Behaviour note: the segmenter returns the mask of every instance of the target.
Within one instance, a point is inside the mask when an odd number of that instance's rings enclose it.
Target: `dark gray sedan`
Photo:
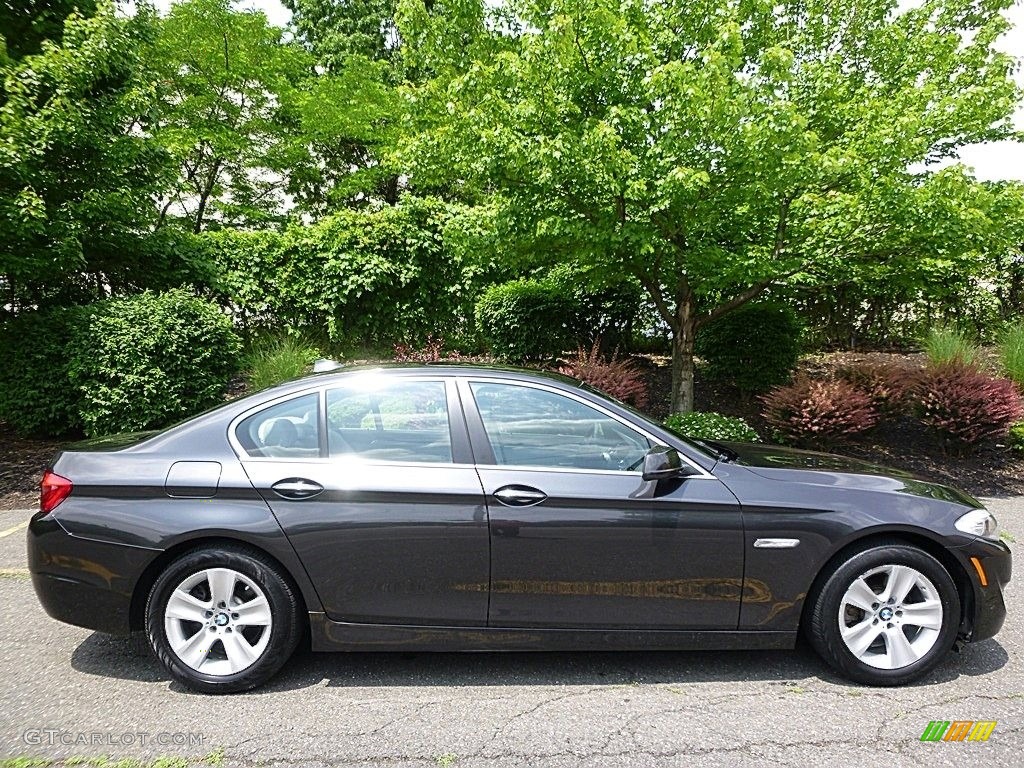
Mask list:
[[[990,638],[1006,617],[1002,591],[1011,574],[1011,556],[983,505],[961,491],[837,456],[767,446],[696,441],[672,432],[579,382],[555,375],[498,368],[418,366],[344,370],[294,381],[225,405],[163,432],[121,436],[73,445],[59,454],[43,478],[41,505],[28,530],[29,561],[35,590],[48,613],[59,620],[113,634],[142,630],[173,678],[196,690],[217,693],[249,689],[271,678],[307,634],[314,650],[391,650],[718,649],[791,648],[802,630],[825,660],[854,681],[883,685],[903,684],[930,671],[956,643]]]

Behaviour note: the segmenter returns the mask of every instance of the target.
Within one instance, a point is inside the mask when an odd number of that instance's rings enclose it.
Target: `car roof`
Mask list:
[[[485,375],[489,377],[517,379],[532,378],[576,388],[583,384],[580,380],[557,372],[509,366],[467,363],[437,362],[439,363],[385,363],[344,366],[327,371],[312,374],[277,385],[273,388],[283,392],[293,389],[299,389],[305,386],[322,385],[333,380],[340,380],[353,373],[377,371],[398,375]]]

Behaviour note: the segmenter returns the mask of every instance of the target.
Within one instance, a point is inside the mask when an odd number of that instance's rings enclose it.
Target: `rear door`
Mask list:
[[[454,384],[441,377],[413,377],[384,372],[366,372],[345,377],[320,390],[290,398],[242,417],[232,428],[248,476],[273,511],[302,560],[330,619],[361,623],[479,626],[486,624],[489,577],[489,548],[487,518],[480,482],[471,461],[469,443]]]

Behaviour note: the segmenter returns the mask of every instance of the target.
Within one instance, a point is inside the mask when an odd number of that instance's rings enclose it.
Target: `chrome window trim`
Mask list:
[[[601,413],[626,428],[645,437],[654,446],[665,446],[664,441],[607,409],[601,405],[570,391],[538,382],[494,377],[461,375],[457,377],[468,382],[474,398],[473,406],[480,414],[472,388],[473,383],[503,384],[509,386],[522,386],[545,391],[570,398]],[[570,472],[577,473],[640,476],[642,471],[580,469],[531,465],[523,466],[518,465],[482,464],[478,462],[477,467],[505,469],[519,471]],[[694,462],[683,453],[676,449],[681,460],[696,471],[696,474],[688,475],[684,479],[708,479],[717,480],[718,478]],[[484,418],[480,413],[481,422]]]

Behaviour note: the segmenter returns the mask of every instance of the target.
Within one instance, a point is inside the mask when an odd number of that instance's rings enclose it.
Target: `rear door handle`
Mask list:
[[[323,492],[324,487],[318,483],[304,478],[286,478],[271,485],[271,490],[283,498],[295,500],[299,500],[311,498]]]
[[[507,506],[520,507],[532,506],[542,502],[548,497],[545,493],[533,487],[521,485],[507,485],[496,490],[492,493],[498,501]]]

